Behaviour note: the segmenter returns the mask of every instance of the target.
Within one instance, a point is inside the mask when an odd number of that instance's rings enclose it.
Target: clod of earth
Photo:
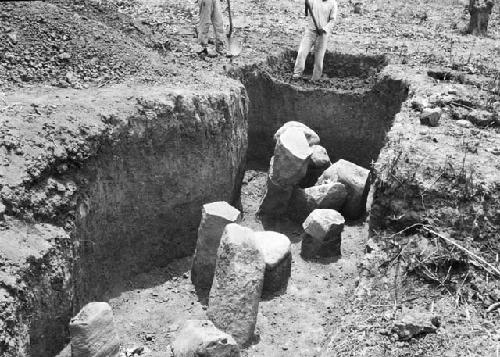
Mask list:
[[[403,316],[399,319],[394,322],[394,326],[392,328],[392,332],[396,334],[402,340],[407,340],[412,338],[417,337],[430,333],[435,333],[440,326],[439,317],[431,313],[421,312],[408,312]]]

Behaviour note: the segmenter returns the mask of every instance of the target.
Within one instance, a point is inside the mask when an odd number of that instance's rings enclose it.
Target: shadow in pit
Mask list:
[[[366,168],[376,161],[394,120],[408,94],[408,84],[383,71],[388,62],[385,56],[352,55],[327,52],[324,61],[324,72],[327,79],[316,84],[304,81],[292,81],[291,76],[296,51],[287,50],[278,56],[271,56],[263,63],[240,68],[232,74],[239,78],[245,86],[249,100],[249,111],[248,116],[249,130],[248,134],[249,144],[247,160],[252,166],[267,167],[274,150],[273,135],[280,126],[289,121],[298,121],[304,123],[316,132],[321,139],[321,145],[326,148],[333,162],[343,158]],[[312,71],[312,56],[306,62],[306,74]]]

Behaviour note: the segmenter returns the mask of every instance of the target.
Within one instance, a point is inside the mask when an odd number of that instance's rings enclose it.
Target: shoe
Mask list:
[[[216,46],[216,52],[220,55],[225,56],[226,54],[226,52],[225,47],[223,42],[218,42]]]
[[[293,74],[292,77],[292,79],[297,80],[302,78],[302,75],[300,74]]]

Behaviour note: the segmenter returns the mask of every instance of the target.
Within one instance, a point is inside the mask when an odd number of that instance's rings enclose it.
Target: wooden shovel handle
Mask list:
[[[227,0],[228,6],[228,11],[230,27],[229,29],[228,38],[230,38],[232,34],[233,30],[233,26],[231,10],[230,0]],[[219,0],[215,0],[217,1]]]

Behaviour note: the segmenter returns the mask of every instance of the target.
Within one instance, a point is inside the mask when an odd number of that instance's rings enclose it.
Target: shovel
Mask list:
[[[231,13],[230,0],[227,0],[228,6],[228,10],[230,26],[229,32],[227,36],[228,40],[228,49],[227,53],[228,57],[232,57],[237,56],[242,52],[242,46],[240,41],[236,38],[232,37],[233,29],[232,15]]]

